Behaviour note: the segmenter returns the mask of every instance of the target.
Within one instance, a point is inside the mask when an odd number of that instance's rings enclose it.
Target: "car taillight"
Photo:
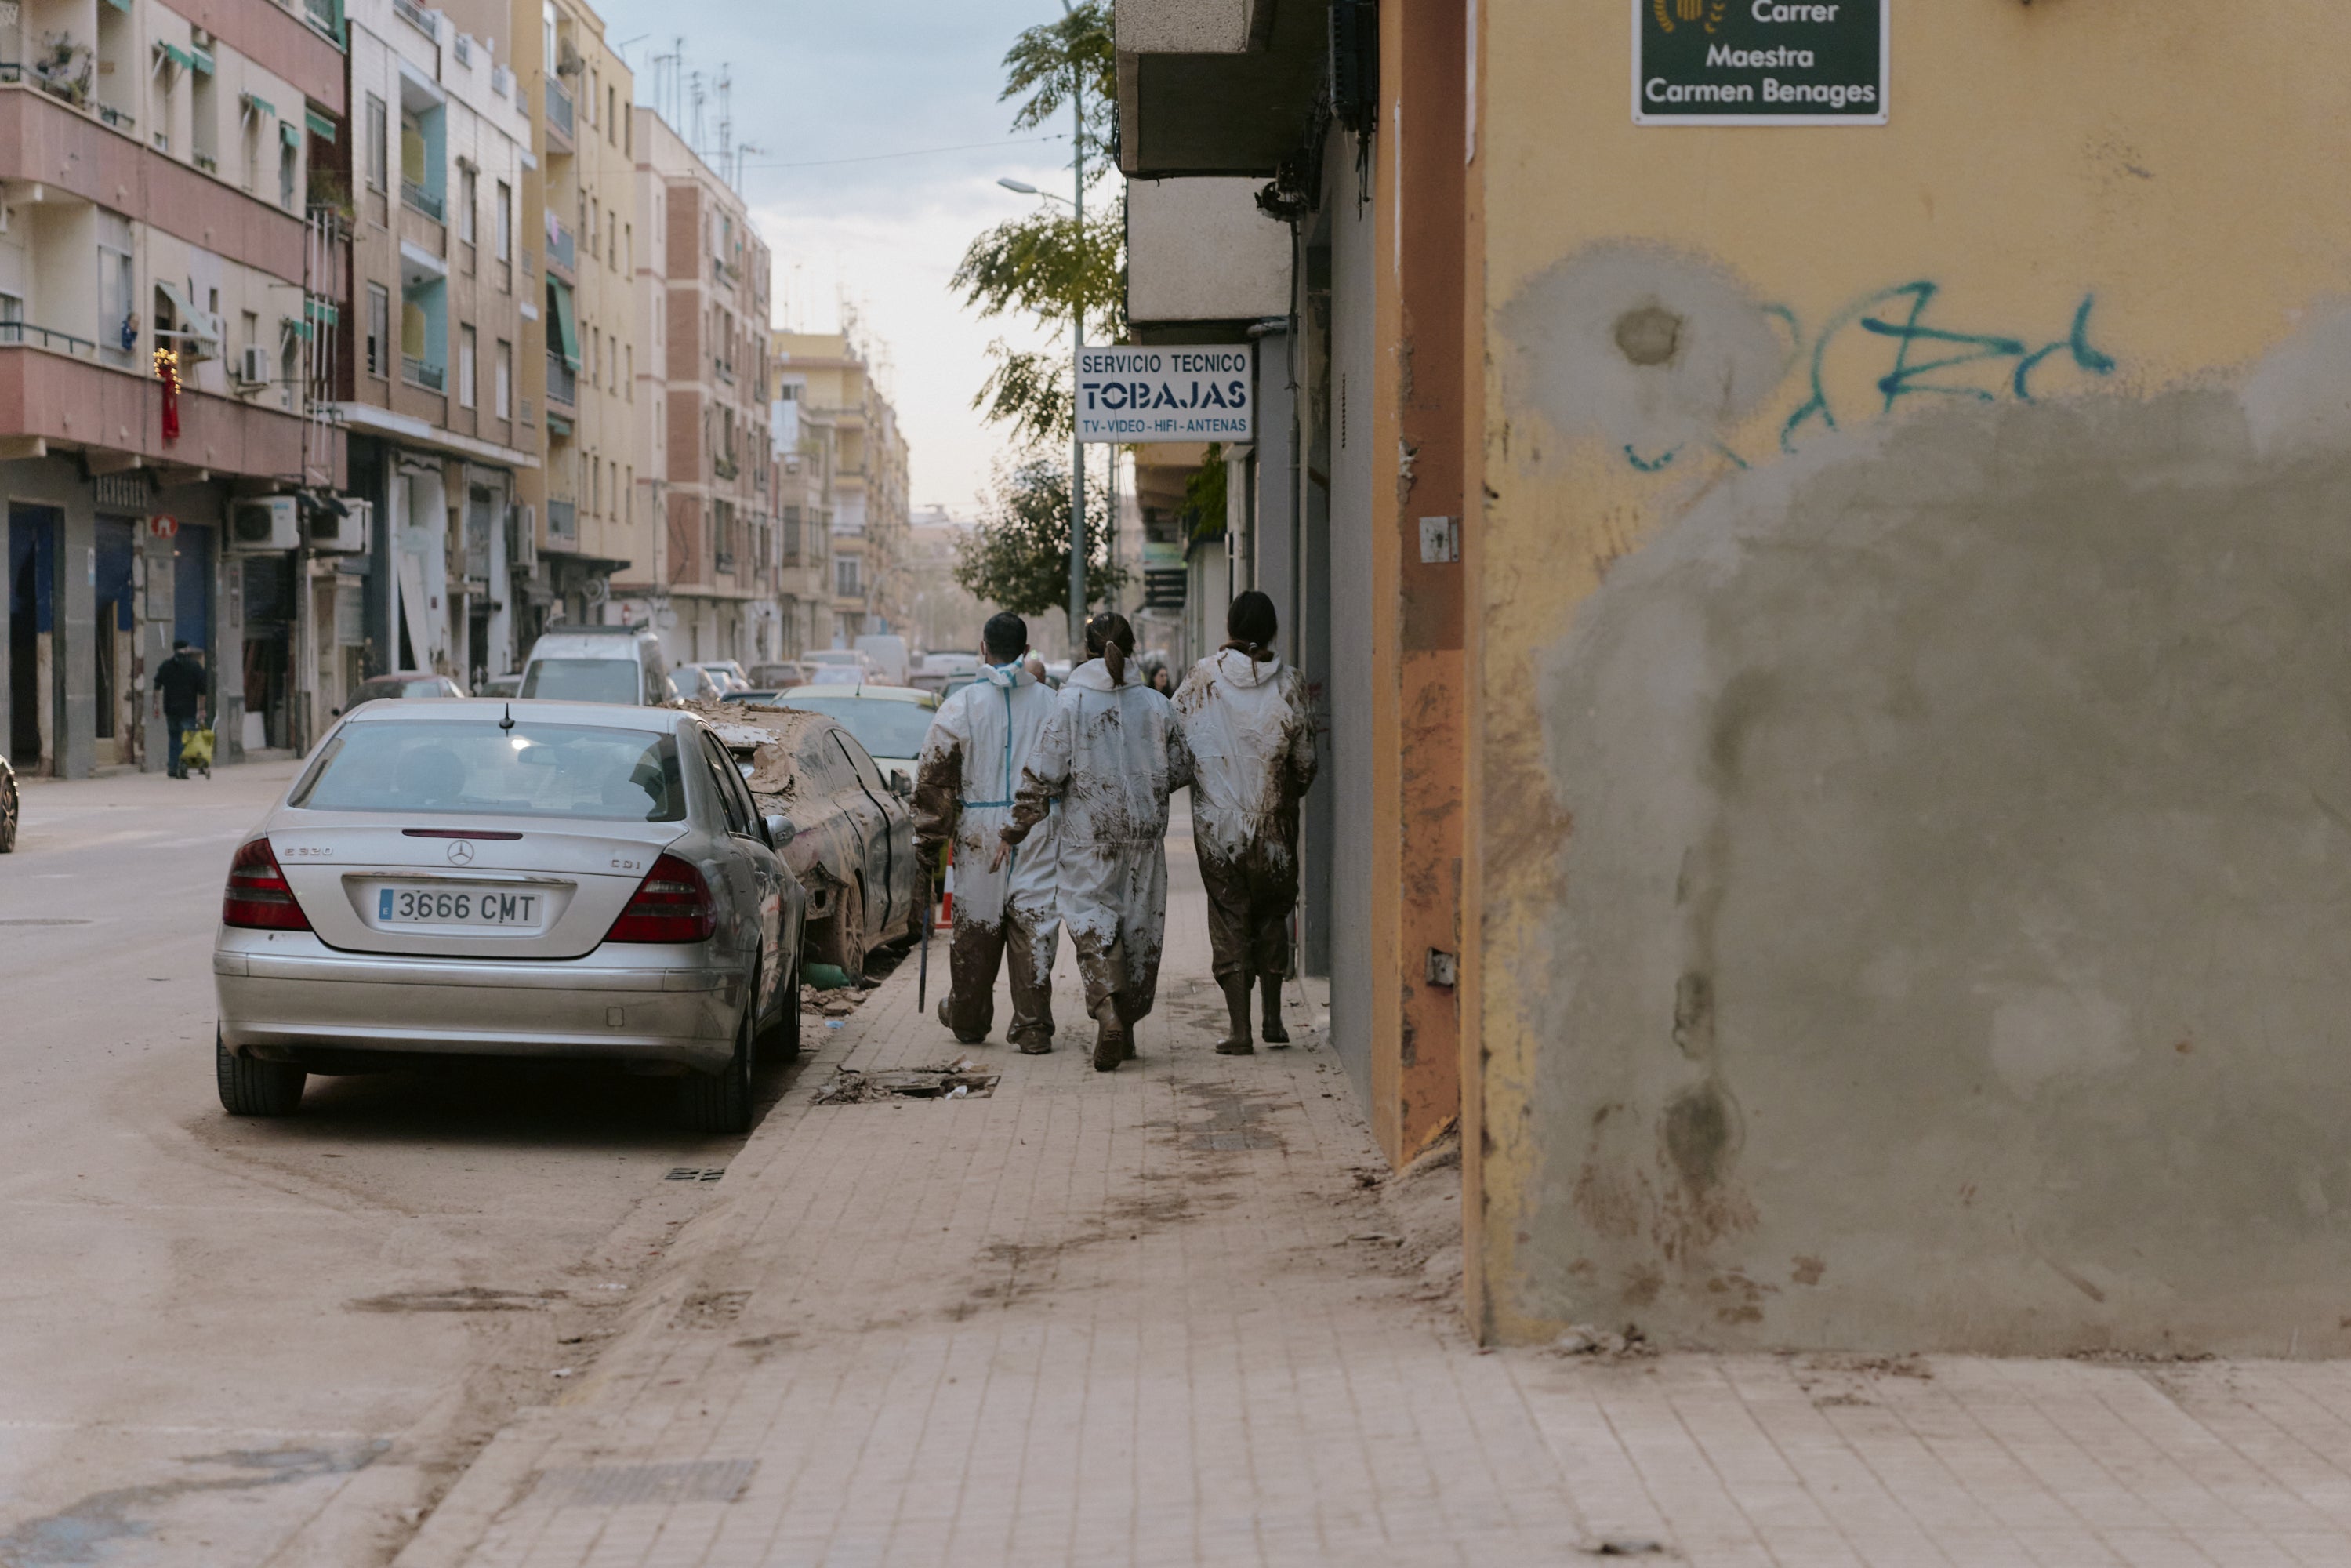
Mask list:
[[[697,869],[674,855],[661,854],[607,935],[606,941],[642,943],[687,943],[709,939],[716,929],[716,909],[706,883]]]
[[[310,925],[286,881],[266,836],[248,841],[236,852],[229,872],[223,905],[223,924],[230,927],[271,930],[310,931]]]

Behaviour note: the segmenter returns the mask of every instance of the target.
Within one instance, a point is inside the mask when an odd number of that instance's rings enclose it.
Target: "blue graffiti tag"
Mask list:
[[[1893,368],[1876,383],[1887,414],[1907,396],[1935,395],[1993,402],[1996,392],[1965,379],[1932,380],[1961,367],[1991,361],[2013,361],[2014,369],[2004,380],[2008,391],[2020,401],[2033,402],[2032,376],[2051,357],[2065,352],[2079,369],[2100,377],[2113,373],[2117,362],[2089,342],[2089,319],[2095,297],[2085,295],[2077,308],[2068,334],[2036,349],[2022,340],[2003,335],[1961,332],[1929,325],[1926,319],[1941,291],[1940,285],[1921,279],[1869,295],[1839,311],[1814,341],[1810,358],[1810,395],[1784,423],[1780,439],[1783,450],[1793,452],[1797,432],[1815,418],[1832,431],[1840,427],[1826,385],[1826,357],[1849,327],[1896,341]]]

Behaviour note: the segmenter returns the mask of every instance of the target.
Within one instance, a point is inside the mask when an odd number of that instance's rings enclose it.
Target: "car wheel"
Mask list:
[[[795,960],[788,983],[782,989],[778,1017],[759,1037],[757,1043],[759,1056],[778,1061],[796,1060],[800,1053],[800,972],[799,961]]]
[[[0,853],[12,852],[16,847],[19,823],[20,803],[16,787],[13,779],[0,781]]]
[[[222,1106],[234,1116],[280,1117],[294,1113],[302,1096],[307,1076],[302,1069],[283,1063],[266,1061],[230,1053],[216,1031],[216,1084]]]
[[[726,1067],[714,1073],[691,1073],[679,1085],[680,1117],[689,1130],[704,1134],[737,1134],[749,1131],[752,1111],[752,1086],[757,1024],[757,987],[755,982],[737,1029],[733,1053]],[[796,1019],[798,1011],[796,998],[793,1010]]]
[[[852,982],[863,977],[867,941],[862,884],[852,881],[841,888],[837,899],[835,914],[829,922],[820,945],[820,959],[840,967]]]

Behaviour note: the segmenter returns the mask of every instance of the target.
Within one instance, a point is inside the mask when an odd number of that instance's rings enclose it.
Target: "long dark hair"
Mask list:
[[[1126,663],[1134,649],[1135,639],[1131,624],[1124,616],[1114,612],[1106,612],[1091,618],[1084,629],[1085,650],[1090,656],[1103,659],[1114,686],[1124,685]]]
[[[1228,640],[1223,648],[1245,652],[1253,662],[1266,662],[1273,657],[1270,645],[1278,632],[1278,617],[1275,604],[1269,595],[1258,590],[1248,590],[1236,597],[1229,607],[1228,621]]]

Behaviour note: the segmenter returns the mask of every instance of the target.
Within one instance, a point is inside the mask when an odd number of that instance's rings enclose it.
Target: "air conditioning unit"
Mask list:
[[[228,543],[230,549],[243,551],[290,550],[300,545],[298,498],[290,495],[236,501],[232,507]]]
[[[240,350],[235,363],[235,375],[241,382],[254,386],[267,385],[274,378],[274,370],[268,350],[260,345],[252,345]]]
[[[511,569],[527,571],[535,570],[538,562],[536,507],[531,505],[519,505],[510,510],[513,530],[509,539],[508,560]]]
[[[313,549],[324,553],[357,554],[367,551],[371,527],[371,502],[346,497],[339,498],[346,512],[340,517],[322,508],[314,508],[308,513],[305,526],[306,540]]]

